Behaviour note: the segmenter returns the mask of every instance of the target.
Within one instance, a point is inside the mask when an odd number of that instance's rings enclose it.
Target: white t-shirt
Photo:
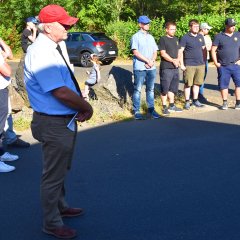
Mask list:
[[[11,80],[11,79],[12,78],[8,77],[3,76],[0,72],[0,89],[5,89],[9,84],[10,86]],[[2,50],[0,48],[0,65],[4,64],[5,61],[2,54]]]

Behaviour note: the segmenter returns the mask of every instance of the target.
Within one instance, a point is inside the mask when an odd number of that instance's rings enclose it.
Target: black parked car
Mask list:
[[[84,67],[91,67],[92,65],[90,58],[90,54],[94,53],[98,55],[100,61],[104,64],[111,64],[115,60],[118,55],[118,49],[115,42],[103,33],[87,32],[70,32],[66,41],[65,40],[70,60],[72,63],[79,64]]]

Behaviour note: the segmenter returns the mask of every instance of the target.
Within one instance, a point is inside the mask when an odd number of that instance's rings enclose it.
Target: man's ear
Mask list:
[[[51,31],[52,26],[49,24],[44,24],[43,29],[44,27],[44,31],[47,33],[50,33]]]

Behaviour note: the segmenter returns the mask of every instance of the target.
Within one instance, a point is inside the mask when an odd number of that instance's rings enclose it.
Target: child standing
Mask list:
[[[100,81],[101,77],[100,72],[100,66],[101,62],[99,60],[98,56],[95,54],[91,54],[91,61],[93,64],[93,66],[90,72],[88,71],[87,70],[87,74],[89,74],[89,78],[86,80],[85,84],[84,95],[86,100],[89,100],[89,89]]]

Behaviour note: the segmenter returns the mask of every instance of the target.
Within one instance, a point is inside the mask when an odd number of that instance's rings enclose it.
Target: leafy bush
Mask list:
[[[211,26],[213,27],[209,33],[212,38],[214,37],[214,35],[222,31],[223,31],[224,27],[225,27],[224,24],[225,19],[230,17],[235,19],[239,24],[240,20],[240,16],[236,14],[234,15],[228,16],[226,17],[222,15],[210,15],[204,14],[202,15],[186,15],[185,17],[181,17],[176,23],[177,23],[177,31],[176,35],[179,37],[183,36],[189,29],[188,24],[188,22],[192,19],[197,19],[200,23],[202,22],[206,22]]]
[[[138,30],[139,29],[138,24],[134,21],[128,21],[126,22],[120,21],[118,22],[113,22],[107,25],[105,29],[107,35],[113,39],[115,42],[116,40],[119,50],[119,56],[124,58],[128,58],[131,56],[130,45],[130,40],[133,34],[135,34]],[[152,20],[151,25],[150,32],[158,42],[160,36],[165,32],[164,28],[163,27],[164,21],[163,17],[162,19],[157,18]]]
[[[8,44],[13,51],[13,52],[17,52],[20,49],[21,45],[20,39],[20,35],[17,30],[15,24],[14,26],[10,28],[6,28],[4,25],[0,25],[0,35],[4,41]]]
[[[132,35],[138,31],[138,24],[134,21],[128,21],[126,22],[122,21],[117,22],[112,22],[107,25],[105,29],[106,34],[112,38],[117,42],[119,50],[119,56],[124,58],[128,58],[131,56],[130,47],[130,40]],[[204,14],[202,15],[186,15],[185,17],[181,17],[180,20],[176,21],[177,29],[176,36],[180,38],[189,31],[188,22],[192,19],[196,19],[200,22],[206,22],[213,27],[210,32],[210,36],[213,38],[215,34],[221,32],[224,28],[224,23],[225,19],[230,17],[235,18],[236,22],[240,23],[240,15],[236,14],[225,17],[222,15],[208,15]],[[165,33],[164,24],[165,21],[164,18],[156,18],[151,21],[150,29],[150,33],[154,36],[157,44],[161,35],[162,37]]]

